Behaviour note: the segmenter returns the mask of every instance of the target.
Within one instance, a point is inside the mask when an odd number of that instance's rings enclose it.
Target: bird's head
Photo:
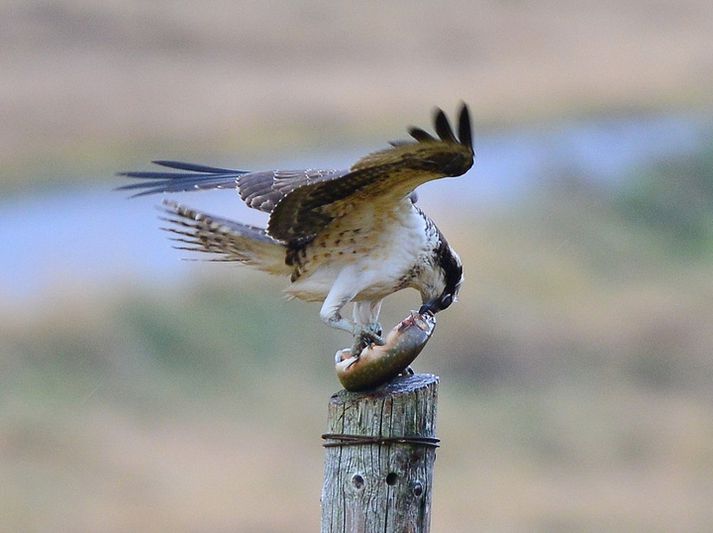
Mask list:
[[[462,263],[457,253],[447,243],[444,238],[434,252],[432,278],[421,289],[423,304],[419,310],[421,314],[428,312],[435,314],[449,307],[457,298],[463,279],[463,270]]]

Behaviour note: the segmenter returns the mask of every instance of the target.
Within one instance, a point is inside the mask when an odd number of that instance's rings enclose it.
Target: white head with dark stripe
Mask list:
[[[435,314],[447,308],[455,301],[463,281],[463,267],[459,256],[441,235],[441,239],[438,245],[433,251],[433,260],[431,273],[426,277],[425,282],[420,288],[423,304],[418,312],[423,313],[428,312]]]

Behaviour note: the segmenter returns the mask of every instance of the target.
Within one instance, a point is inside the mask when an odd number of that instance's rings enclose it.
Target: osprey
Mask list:
[[[456,298],[463,279],[462,262],[431,219],[415,205],[414,188],[437,178],[460,176],[472,166],[474,155],[468,108],[464,103],[459,112],[456,137],[443,110],[435,109],[434,120],[437,138],[419,128],[411,127],[408,131],[414,141],[393,141],[390,148],[367,155],[346,170],[326,169],[252,171],[219,168],[174,161],[157,161],[153,163],[175,170],[166,172],[126,172],[121,175],[142,180],[119,188],[139,191],[135,196],[157,193],[232,188],[248,206],[270,214],[267,228],[261,228],[210,215],[170,201],[164,201],[169,231],[180,244],[179,249],[217,254],[217,260],[243,263],[268,273],[289,278],[288,295],[305,301],[322,302],[320,317],[329,325],[354,335],[352,353],[357,354],[370,343],[382,345],[382,329],[378,321],[382,300],[394,292],[410,287],[420,291],[423,304],[419,312],[434,314],[447,308]],[[348,302],[354,302],[353,321],[342,316],[342,310]]]

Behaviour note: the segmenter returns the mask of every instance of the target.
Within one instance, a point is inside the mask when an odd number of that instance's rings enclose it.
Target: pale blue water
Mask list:
[[[124,181],[107,175],[101,179],[103,187],[81,188],[0,202],[0,296],[5,302],[28,298],[41,299],[43,293],[70,282],[74,288],[124,283],[172,283],[186,276],[196,265],[180,260],[181,254],[171,248],[159,226],[155,206],[161,202],[160,196],[128,200],[124,194],[110,190]],[[475,135],[477,156],[475,168],[462,178],[431,183],[421,187],[419,203],[437,219],[437,210],[485,208],[518,198],[551,173],[567,171],[606,183],[617,183],[636,168],[661,158],[694,152],[710,139],[713,116],[688,114],[650,117],[616,118],[529,127],[490,135]],[[264,224],[265,216],[243,206],[230,191],[174,195],[177,199],[208,211],[251,223]],[[311,158],[275,156],[274,165],[282,168],[323,167],[344,168],[365,152],[383,147],[377,145],[342,153],[315,154]],[[242,166],[236,161],[201,162]]]

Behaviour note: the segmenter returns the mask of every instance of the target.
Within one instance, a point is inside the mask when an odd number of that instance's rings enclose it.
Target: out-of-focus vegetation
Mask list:
[[[521,204],[460,220],[443,213],[439,220],[467,265],[467,281],[459,303],[440,317],[437,333],[415,367],[442,376],[441,437],[434,509],[434,528],[445,531],[496,530],[704,530],[713,521],[713,356],[713,289],[709,211],[700,206],[712,206],[713,158],[708,150],[697,157],[659,162],[639,171],[615,191],[573,176],[558,176]],[[158,292],[128,287],[120,294],[66,295],[29,320],[6,309],[1,322],[4,354],[0,378],[4,507],[12,511],[3,521],[14,529],[49,529],[62,522],[68,530],[194,529],[256,531],[309,531],[317,528],[322,456],[318,438],[329,393],[337,388],[330,353],[349,340],[319,324],[317,306],[281,300],[277,285],[243,269],[205,264],[205,278],[180,291]],[[415,294],[404,293],[387,304],[385,322],[392,323],[417,302]],[[676,219],[659,225],[661,209]]]
[[[672,161],[661,161],[658,166],[647,169],[647,173],[642,177],[633,179],[622,196],[620,209],[629,219],[649,228],[652,232],[662,235],[668,240],[673,252],[680,254],[685,258],[689,255],[710,254],[713,249],[713,146],[696,157],[682,157]]]

